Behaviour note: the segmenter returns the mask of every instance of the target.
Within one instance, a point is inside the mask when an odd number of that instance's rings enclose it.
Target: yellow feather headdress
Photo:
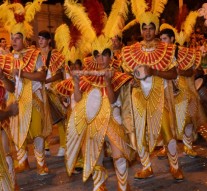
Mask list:
[[[81,43],[83,43],[80,38],[70,46],[71,42],[74,40],[73,37],[73,33],[71,34],[72,30],[71,32],[69,28],[66,24],[62,24],[56,29],[55,36],[55,40],[57,49],[65,56],[65,60],[68,61],[70,61],[74,64],[77,59],[78,59],[82,60],[82,56],[83,54],[81,51]]]
[[[32,3],[27,3],[25,7],[23,7],[23,5],[19,3],[17,3],[9,4],[8,1],[5,1],[0,7],[1,15],[0,13],[0,18],[3,24],[5,29],[9,32],[13,34],[20,33],[22,33],[24,38],[28,37],[28,38],[32,36],[33,34],[32,26],[28,23],[30,22],[34,19],[35,13],[40,10],[41,6],[41,5],[45,0],[34,0],[34,2]]]
[[[189,41],[190,36],[192,33],[194,29],[195,23],[196,25],[196,20],[198,16],[198,12],[196,11],[191,11],[184,22],[182,23],[180,32],[174,27],[168,24],[162,24],[160,27],[160,31],[166,29],[172,29],[174,31],[175,35],[176,42],[177,42],[181,45],[182,45],[187,41]]]
[[[104,28],[103,32],[107,37],[112,38],[118,35],[119,36],[121,36],[121,32],[124,27],[126,19],[127,19],[128,9],[128,2],[125,0],[118,0],[120,1],[115,1],[112,7],[112,9],[108,19]]]
[[[162,12],[163,12],[164,8],[167,3],[167,0],[131,0],[131,3],[132,11],[136,18],[136,23],[135,21],[131,22],[130,27],[137,23],[140,23],[140,28],[142,32],[142,25],[144,24],[149,25],[150,23],[154,23],[156,27],[156,33],[158,33],[159,25],[159,17]],[[127,29],[129,28],[127,25]],[[126,28],[125,29],[126,31]]]
[[[113,47],[112,46],[112,42],[110,38],[120,34],[124,26],[124,23],[127,18],[128,10],[128,0],[115,0],[114,4],[113,4],[111,12],[106,22],[105,23],[106,18],[103,13],[101,18],[98,22],[103,22],[103,26],[100,30],[100,26],[99,25],[99,29],[97,33],[97,25],[94,24],[93,19],[96,19],[96,16],[92,17],[90,17],[90,11],[85,8],[82,4],[77,3],[77,1],[73,0],[65,0],[66,13],[67,15],[71,20],[74,25],[81,31],[82,37],[87,43],[86,47],[90,47],[90,53],[94,51],[94,50],[98,50],[101,54],[104,49]],[[93,6],[95,2],[99,2],[98,1],[92,0],[86,0],[91,4],[89,5]],[[90,6],[88,7],[91,8]]]

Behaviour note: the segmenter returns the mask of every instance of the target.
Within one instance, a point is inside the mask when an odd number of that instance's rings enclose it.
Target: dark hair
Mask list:
[[[104,56],[108,55],[110,58],[111,54],[111,50],[108,48],[107,48],[103,50],[102,55]]]
[[[98,50],[94,50],[93,52],[93,56],[96,57],[99,53],[99,51]]]
[[[43,37],[47,39],[51,39],[51,35],[50,35],[49,31],[43,30],[39,32],[38,35],[39,36]]]
[[[103,50],[102,55],[105,56],[108,54],[109,56],[110,57],[112,53],[110,49],[108,48],[107,48]],[[99,51],[98,50],[94,50],[93,52],[93,56],[96,57],[99,53]]]
[[[156,29],[156,25],[152,22],[149,23],[154,27],[155,31]],[[142,30],[143,28],[143,27],[147,24],[143,23],[142,26]]]
[[[81,69],[82,66],[82,63],[80,59],[77,59],[75,62],[75,64],[79,65]]]
[[[160,31],[160,36],[164,34],[166,34],[169,38],[174,37],[175,39],[175,34],[173,30],[171,29],[164,29]]]
[[[24,37],[22,33],[20,32],[15,33],[18,34],[23,38]]]
[[[7,40],[4,38],[0,38],[0,42],[1,44],[2,40]]]

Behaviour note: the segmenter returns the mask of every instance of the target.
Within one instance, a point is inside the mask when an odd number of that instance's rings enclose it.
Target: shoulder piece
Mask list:
[[[95,87],[103,89],[105,89],[106,86],[105,83],[103,76],[82,76],[80,79],[80,87],[81,91],[86,92],[88,92],[91,88]]]
[[[87,68],[87,70],[97,70],[95,69],[99,66],[97,66],[97,61],[96,63],[93,57],[94,56],[89,56],[89,57],[84,58],[83,65],[84,65],[84,69]]]
[[[200,50],[197,50],[195,54],[195,67],[198,68],[200,66],[202,58],[202,54]]]
[[[55,49],[53,49],[52,52],[50,60],[49,68],[53,76],[54,75],[55,75],[58,70],[64,66],[64,63],[65,59],[63,55],[58,51]]]
[[[121,67],[121,59],[117,60],[118,59],[112,59],[112,63],[111,67],[115,69],[116,70],[120,71]]]
[[[112,79],[112,85],[114,89],[114,91],[116,91],[120,89],[122,85],[123,85],[128,81],[133,78],[132,77],[132,76],[127,75],[129,74],[123,73],[116,71],[114,74],[114,75]]]
[[[57,84],[56,86],[56,90],[58,93],[59,94],[65,96],[70,96],[73,91],[74,91],[74,87],[72,79],[66,79],[68,80],[64,80]]]
[[[179,48],[177,61],[178,65],[178,68],[182,70],[186,70],[193,66],[195,62],[196,56],[196,49],[192,48],[181,47],[181,45]]]
[[[89,70],[96,70],[98,67],[97,63],[91,55],[90,57],[88,57],[84,58],[84,69]],[[110,67],[115,69],[116,70],[120,70],[121,62],[121,60],[112,59],[112,61]]]
[[[154,69],[160,70],[163,71],[168,70],[173,61],[175,49],[175,45],[160,42],[156,44],[156,48],[154,50],[146,51],[142,49],[142,44],[140,43],[136,43],[130,46],[127,46],[122,49],[122,53],[123,65],[124,69],[126,67],[131,71],[133,71],[136,66],[139,65],[147,65]]]
[[[23,66],[20,67],[24,70],[23,71],[29,72],[33,72],[35,69],[36,64],[38,56],[40,53],[40,51],[36,49],[30,48],[32,49],[27,49],[23,54]],[[21,60],[19,59],[14,59],[14,66],[15,68],[19,68]]]
[[[12,73],[12,66],[13,58],[11,54],[6,54],[8,55],[0,55],[0,67],[3,71],[4,73],[7,77],[11,77]]]
[[[101,90],[104,95],[106,92],[106,85],[103,76],[85,76],[81,77],[80,85],[80,89],[83,91],[89,91],[92,87],[96,87],[101,89]],[[117,71],[116,70],[112,79],[112,86],[114,90],[115,91],[119,90],[121,86],[132,78],[132,77],[124,73],[122,73]]]

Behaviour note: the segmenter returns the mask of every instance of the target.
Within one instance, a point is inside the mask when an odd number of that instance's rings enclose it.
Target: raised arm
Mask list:
[[[111,82],[112,78],[114,74],[114,71],[110,70],[107,70],[105,73],[104,78],[107,90],[107,94],[110,102],[112,104],[116,102],[119,94],[119,90],[118,92],[114,92]]]

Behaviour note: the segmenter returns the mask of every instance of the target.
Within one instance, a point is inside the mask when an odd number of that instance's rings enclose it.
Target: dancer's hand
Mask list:
[[[14,116],[18,115],[19,111],[18,103],[17,102],[10,104],[6,109],[7,112],[8,110],[9,116]]]
[[[105,72],[104,77],[105,82],[107,86],[111,84],[112,77],[114,76],[114,70],[107,69]]]

